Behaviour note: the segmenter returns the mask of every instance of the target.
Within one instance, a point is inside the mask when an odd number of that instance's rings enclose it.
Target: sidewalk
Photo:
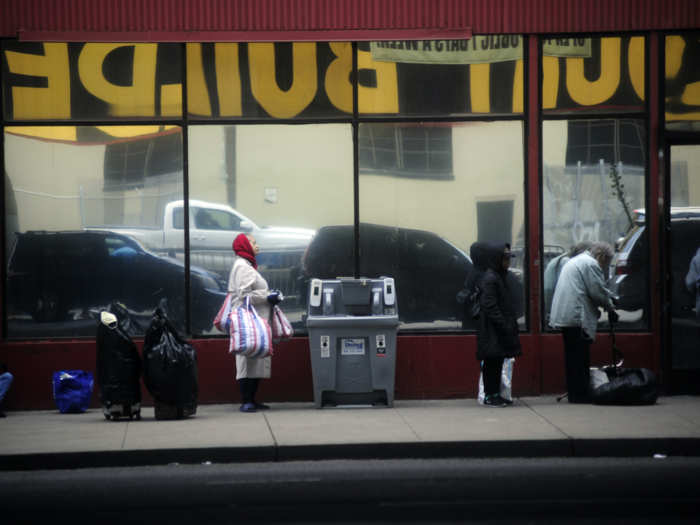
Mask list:
[[[579,405],[557,402],[554,396],[518,398],[512,407],[484,408],[473,399],[441,400],[397,400],[392,408],[314,408],[313,403],[271,403],[271,410],[249,414],[240,413],[237,405],[200,405],[194,417],[173,421],[154,420],[153,407],[142,408],[142,420],[105,421],[100,408],[81,414],[61,414],[57,411],[15,411],[0,420],[0,470],[68,468],[213,462],[315,460],[345,458],[525,457],[565,457],[683,455],[700,456],[700,397],[688,396],[663,397],[653,406],[634,407]]]

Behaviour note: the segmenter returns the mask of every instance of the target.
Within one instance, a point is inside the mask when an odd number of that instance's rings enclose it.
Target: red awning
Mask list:
[[[218,41],[343,41],[468,38],[473,34],[576,33],[700,28],[700,11],[697,0],[628,0],[612,1],[590,0],[273,0],[1,0],[0,5],[0,36],[39,41],[66,41],[193,42]]]

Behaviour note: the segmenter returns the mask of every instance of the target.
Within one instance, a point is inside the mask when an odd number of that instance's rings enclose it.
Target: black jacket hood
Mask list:
[[[506,243],[483,243],[483,247],[481,251],[482,264],[486,269],[490,269],[498,273],[504,273],[505,271],[503,267],[503,255],[505,250],[510,248],[510,244]]]
[[[474,242],[470,247],[470,257],[474,266],[478,271],[483,272],[487,269],[486,263],[488,248],[488,244],[484,242]]]

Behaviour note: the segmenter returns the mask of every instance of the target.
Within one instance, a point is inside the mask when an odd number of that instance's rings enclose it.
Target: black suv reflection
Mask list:
[[[642,309],[647,305],[648,275],[648,232],[645,222],[645,211],[640,209],[635,211],[634,223],[623,238],[617,242],[617,250],[611,265],[611,276],[607,286],[619,297],[618,306],[622,310],[633,311]],[[672,207],[671,212],[671,261],[672,293],[673,301],[671,307],[673,317],[692,317],[695,298],[685,288],[684,280],[691,260],[700,245],[700,207]]]
[[[466,277],[473,265],[465,253],[445,239],[428,231],[362,223],[359,229],[360,259],[359,274],[363,277],[373,278],[381,276],[389,276],[395,279],[399,315],[402,322],[427,322],[439,320],[462,320],[463,306],[456,302],[456,295],[462,288]],[[334,279],[338,276],[354,276],[354,225],[335,225],[320,228],[310,242],[302,262],[302,278],[300,294],[306,302],[308,298],[308,283],[311,278]]]
[[[106,231],[65,231],[57,232],[38,231],[16,234],[17,238],[8,263],[7,304],[8,320],[21,320],[29,317],[38,323],[70,323],[94,317],[95,312],[105,308],[112,302],[121,302],[138,319],[147,321],[162,299],[166,297],[169,316],[179,327],[184,327],[185,309],[185,269],[182,263],[172,258],[160,257],[147,251],[137,242],[128,236]],[[212,321],[226,293],[226,286],[216,275],[193,266],[191,272],[192,330],[197,333],[210,329]]]

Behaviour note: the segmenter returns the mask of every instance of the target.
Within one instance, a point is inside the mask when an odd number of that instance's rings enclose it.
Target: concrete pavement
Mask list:
[[[14,470],[213,462],[314,460],[346,458],[517,457],[670,456],[700,456],[700,396],[662,396],[655,405],[636,407],[581,405],[559,402],[552,396],[517,398],[513,406],[502,408],[483,408],[473,399],[432,400],[398,400],[393,407],[314,408],[313,403],[271,403],[271,410],[248,414],[239,413],[237,405],[200,405],[195,416],[180,420],[155,420],[152,407],[143,407],[141,420],[106,421],[100,409],[91,409],[81,414],[61,414],[57,411],[11,411],[0,422],[0,470]]]

